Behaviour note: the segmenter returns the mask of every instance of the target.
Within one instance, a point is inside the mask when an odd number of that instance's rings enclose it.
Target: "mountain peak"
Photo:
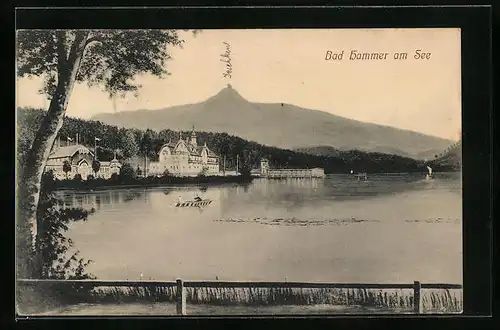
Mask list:
[[[247,100],[241,96],[237,90],[230,84],[227,84],[227,86],[221,90],[215,95],[208,99],[207,101],[228,101],[232,102],[237,101],[243,101],[247,102]]]
[[[259,103],[250,101],[241,96],[234,86],[228,84],[207,100],[198,103],[178,106],[151,111],[146,113],[126,112],[116,115],[97,116],[92,118],[113,125],[156,130],[171,129],[175,130],[195,124],[198,130],[209,132],[223,132],[266,145],[287,149],[304,148],[317,148],[313,151],[332,154],[336,151],[325,147],[342,150],[359,149],[423,158],[430,158],[451,145],[450,141],[389,127],[355,121],[327,113],[297,107],[293,105],[279,106],[275,103]]]

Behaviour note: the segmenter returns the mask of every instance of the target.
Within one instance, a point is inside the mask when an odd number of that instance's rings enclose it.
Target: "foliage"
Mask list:
[[[198,177],[205,177],[208,171],[208,168],[207,167],[203,167],[201,171],[198,173]]]
[[[128,130],[122,127],[119,131],[119,137],[118,142],[119,146],[124,158],[130,158],[138,154],[139,150],[138,144],[137,143],[135,139],[135,136],[131,130]]]
[[[240,169],[240,174],[243,176],[250,176],[251,174],[251,168],[247,166],[244,167]]]
[[[40,201],[37,213],[37,218],[41,225],[42,229],[39,234],[36,245],[36,249],[41,253],[42,260],[41,265],[41,274],[42,278],[56,279],[79,279],[94,278],[91,274],[86,274],[85,269],[91,261],[79,257],[79,251],[74,252],[68,256],[68,252],[73,246],[74,242],[63,235],[68,229],[68,223],[75,221],[85,221],[94,210],[88,211],[79,208],[67,208],[61,200],[57,198],[53,193],[55,186],[55,181],[51,172],[48,172],[43,175]]]
[[[71,165],[69,161],[67,160],[66,159],[63,163],[63,170],[65,173],[67,178],[68,175],[68,172],[72,171],[71,170]]]
[[[100,162],[97,160],[93,160],[92,164],[92,168],[95,174],[97,175],[98,171],[99,173],[100,167]]]
[[[146,73],[159,77],[165,77],[169,74],[165,67],[165,62],[171,58],[167,51],[167,45],[182,46],[184,41],[179,38],[177,31],[165,30],[24,30],[19,30],[17,34],[17,44],[18,76],[44,76],[45,84],[41,92],[46,93],[50,98],[56,90],[58,74],[65,70],[65,59],[75,51],[74,44],[76,39],[88,36],[86,43],[85,52],[76,77],[77,81],[84,82],[89,86],[102,86],[104,90],[111,95],[123,95],[128,92],[137,92],[140,86],[134,83],[133,78],[139,74]]]
[[[55,184],[56,189],[72,189],[83,190],[103,188],[110,188],[128,186],[139,186],[143,187],[160,186],[174,184],[192,184],[197,185],[201,184],[212,185],[210,184],[216,185],[228,183],[238,183],[243,184],[251,182],[252,178],[243,176],[209,176],[183,177],[164,175],[160,177],[156,176],[140,177],[122,176],[122,171],[120,175],[107,179],[90,177],[92,178],[86,181],[64,180],[58,180]]]
[[[170,57],[167,51],[167,45],[182,46],[183,40],[179,39],[177,31],[163,30],[20,30],[16,32],[16,53],[17,75],[21,77],[41,77],[45,83],[39,93],[46,94],[51,101],[47,112],[42,114],[43,119],[31,129],[35,136],[25,136],[20,139],[26,139],[20,149],[27,149],[19,164],[22,164],[20,183],[16,189],[19,202],[17,216],[18,222],[23,224],[17,226],[18,238],[25,240],[29,237],[35,240],[39,230],[36,217],[40,193],[39,187],[45,164],[54,140],[60,133],[69,98],[76,82],[86,82],[88,86],[101,86],[110,96],[124,95],[128,92],[137,93],[140,86],[133,81],[137,75],[145,73],[161,78],[169,75],[164,64]],[[21,247],[17,246],[21,263],[29,263]],[[19,231],[29,231],[34,228],[33,236]],[[26,141],[30,141],[30,148],[26,148]]]
[[[146,156],[150,158],[154,157],[156,153],[155,150],[153,143],[154,144],[153,140],[157,140],[156,136],[156,132],[153,131],[149,129],[146,130],[146,131],[142,133],[142,136],[139,143],[139,150],[140,154]]]
[[[370,153],[357,150],[339,151],[334,155],[314,155],[303,152],[282,149],[266,146],[224,133],[197,132],[199,144],[206,143],[212,151],[221,156],[220,162],[222,170],[223,156],[225,156],[226,170],[234,170],[236,166],[236,159],[239,155],[240,165],[240,172],[247,172],[252,168],[258,168],[261,156],[269,159],[272,168],[302,168],[321,167],[325,169],[325,173],[348,173],[352,170],[356,172],[412,172],[427,171],[423,162],[401,156],[378,153]],[[121,144],[122,138],[116,139],[126,133],[130,142],[133,137],[139,149],[137,156],[146,153],[152,161],[159,159],[156,153],[163,144],[172,141],[177,141],[180,132],[185,138],[190,133],[189,131],[177,132],[165,129],[159,132],[151,130],[143,131],[135,129],[129,129],[121,128],[119,134],[115,135],[119,128],[109,125],[105,125],[100,122],[70,118],[66,118],[61,131],[61,137],[74,136],[79,131],[84,145],[93,142],[94,132],[98,132],[102,138],[101,144],[108,153],[107,158],[99,154],[99,159],[111,159],[113,149],[127,150],[126,144]],[[40,110],[18,109],[20,125],[32,125],[35,121],[31,118],[39,116]]]
[[[136,173],[134,169],[130,164],[126,163],[124,163],[121,168],[118,176],[120,180],[126,180],[131,179],[136,177]]]
[[[439,154],[434,155],[434,159],[430,160],[427,164],[432,167],[434,172],[441,171],[460,171],[462,167],[462,143],[461,139],[450,146],[445,150]]]

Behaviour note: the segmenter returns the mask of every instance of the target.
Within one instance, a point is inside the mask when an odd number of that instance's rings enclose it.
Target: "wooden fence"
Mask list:
[[[346,283],[315,283],[293,282],[238,282],[216,281],[184,281],[179,279],[175,282],[151,281],[119,281],[97,280],[62,280],[40,279],[17,279],[18,284],[33,286],[47,284],[64,284],[68,285],[75,284],[82,285],[89,288],[98,287],[147,287],[151,288],[164,287],[176,287],[176,309],[178,315],[186,315],[186,309],[187,299],[186,288],[290,288],[319,289],[323,288],[328,289],[378,289],[382,290],[401,289],[413,289],[413,312],[419,314],[422,310],[421,289],[440,289],[445,290],[458,289],[462,289],[462,285],[458,284],[431,283],[423,284],[415,280],[413,284],[374,284]]]

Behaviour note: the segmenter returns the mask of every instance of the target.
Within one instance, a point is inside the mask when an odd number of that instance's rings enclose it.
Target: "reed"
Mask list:
[[[267,288],[237,288],[187,287],[186,291],[188,304],[202,304],[224,306],[268,306],[291,305],[327,305],[372,307],[393,310],[401,312],[412,312],[414,303],[413,290],[346,289],[340,288],[283,288],[279,287]],[[91,293],[91,302],[96,303],[160,302],[176,302],[176,287],[151,287],[145,286],[143,287],[117,287],[95,288]],[[435,290],[425,289],[421,291],[422,307],[422,313],[461,313],[463,305],[462,290]]]
[[[155,287],[145,286],[143,287],[115,287],[95,288],[91,293],[91,297],[90,301],[94,303],[121,303],[144,302],[175,302],[176,290],[174,287]]]

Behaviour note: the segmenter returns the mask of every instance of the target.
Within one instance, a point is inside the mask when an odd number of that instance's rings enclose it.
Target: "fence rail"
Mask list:
[[[333,289],[340,289],[344,288],[351,289],[412,289],[414,298],[413,313],[421,313],[421,289],[441,289],[445,290],[462,289],[462,285],[458,284],[436,283],[422,283],[415,281],[411,284],[393,284],[371,283],[317,283],[295,282],[239,282],[217,281],[184,281],[180,279],[174,282],[169,282],[149,280],[133,281],[84,280],[66,280],[44,279],[17,279],[18,284],[34,286],[39,285],[55,285],[59,284],[68,285],[81,285],[85,287],[176,287],[176,303],[178,315],[186,315],[186,288],[288,288],[299,288],[314,289],[318,288]]]

